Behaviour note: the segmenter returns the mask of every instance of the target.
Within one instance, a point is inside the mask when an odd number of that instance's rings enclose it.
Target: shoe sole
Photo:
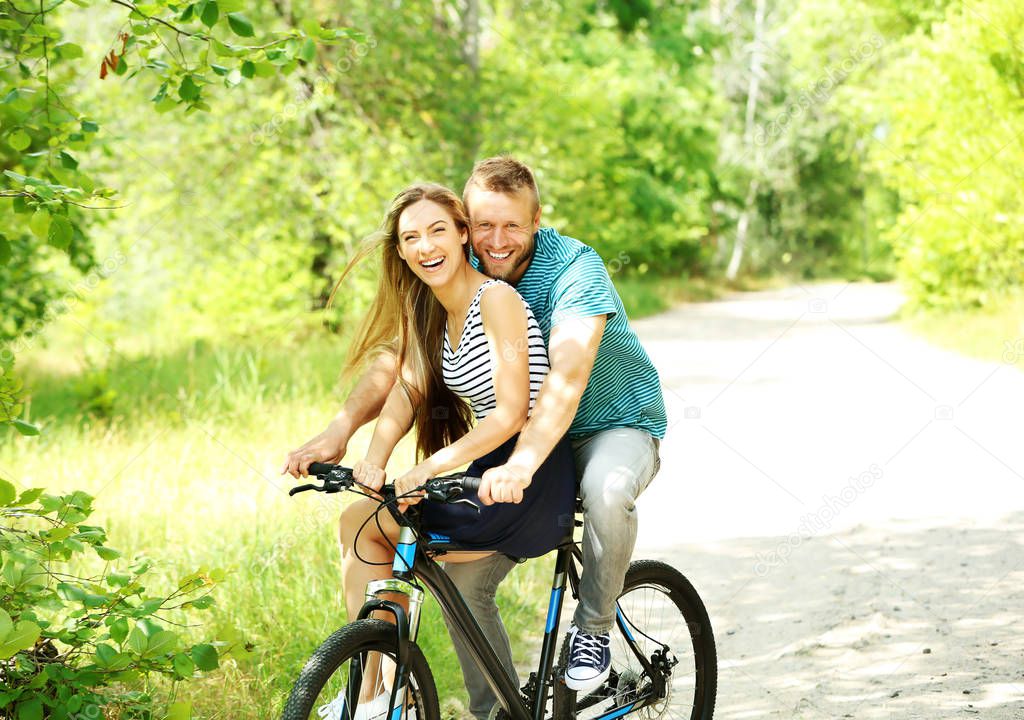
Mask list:
[[[610,674],[610,665],[603,673],[589,680],[584,681],[576,680],[564,675],[564,682],[567,688],[578,693],[589,693],[598,688],[606,681]]]

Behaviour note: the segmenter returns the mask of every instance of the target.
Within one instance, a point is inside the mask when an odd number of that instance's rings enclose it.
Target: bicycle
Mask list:
[[[643,560],[631,563],[617,604],[613,643],[613,666],[608,679],[596,690],[580,698],[561,680],[568,655],[568,636],[563,642],[557,666],[553,658],[566,582],[575,599],[578,595],[582,551],[570,534],[557,550],[538,668],[521,688],[507,675],[459,593],[434,557],[460,548],[448,538],[420,531],[416,505],[403,514],[393,513],[401,527],[390,578],[368,583],[365,602],[357,618],[328,637],[304,666],[285,705],[281,720],[307,720],[314,717],[330,720],[402,720],[403,709],[408,720],[440,720],[439,701],[430,668],[416,641],[424,587],[433,594],[454,631],[461,634],[498,699],[491,720],[566,720],[577,717],[612,720],[635,712],[650,720],[664,716],[706,720],[712,719],[716,695],[717,663],[713,632],[704,604],[690,582],[674,568],[662,562]],[[429,480],[420,488],[429,502],[470,502],[461,495],[479,487],[480,478],[452,475]],[[314,462],[307,471],[324,483],[293,487],[290,496],[309,490],[332,493],[353,489],[355,483],[350,468]],[[401,500],[389,484],[380,489],[380,510]],[[382,612],[394,618],[394,624],[369,616]],[[395,595],[407,598],[409,611],[394,599]],[[378,698],[377,706],[368,706],[367,698]],[[386,694],[389,701],[385,708],[378,701]],[[582,526],[579,516],[571,525]]]

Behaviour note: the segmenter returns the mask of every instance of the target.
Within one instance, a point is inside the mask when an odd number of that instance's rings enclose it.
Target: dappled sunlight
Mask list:
[[[1016,513],[988,527],[895,521],[807,540],[794,549],[787,562],[760,576],[753,570],[757,549],[774,545],[778,538],[746,538],[642,553],[672,561],[693,581],[709,609],[719,650],[719,718],[927,718],[982,711],[986,718],[1024,717],[1024,681],[1020,661],[1024,648],[1019,609],[1024,601],[1024,550],[1018,542],[1024,523],[1024,514]]]

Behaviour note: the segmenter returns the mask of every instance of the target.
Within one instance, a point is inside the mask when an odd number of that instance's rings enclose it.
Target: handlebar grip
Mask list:
[[[308,474],[317,476],[328,475],[333,469],[337,467],[336,465],[318,462],[314,462],[309,465],[307,472]]]
[[[481,478],[469,476],[465,476],[462,480],[462,485],[465,490],[471,490],[476,491],[479,489],[481,482]]]

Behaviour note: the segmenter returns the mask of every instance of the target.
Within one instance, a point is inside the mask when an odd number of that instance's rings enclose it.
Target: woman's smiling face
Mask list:
[[[398,222],[398,253],[420,279],[430,286],[444,285],[466,261],[464,246],[468,239],[467,233],[460,230],[446,208],[432,201],[424,199],[412,204],[402,212]]]

